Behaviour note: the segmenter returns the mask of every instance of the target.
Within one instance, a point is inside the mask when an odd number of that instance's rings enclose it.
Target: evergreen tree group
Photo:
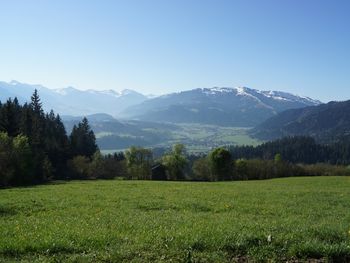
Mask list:
[[[12,99],[10,98],[4,103],[0,103],[0,181],[0,185],[4,185],[13,184],[17,185],[38,183],[52,179],[61,179],[69,177],[67,166],[67,161],[75,156],[80,155],[90,158],[98,150],[94,133],[90,128],[86,117],[73,129],[72,134],[68,137],[60,116],[52,111],[45,113],[39,96],[36,89],[31,97],[31,102],[20,105],[17,98]]]

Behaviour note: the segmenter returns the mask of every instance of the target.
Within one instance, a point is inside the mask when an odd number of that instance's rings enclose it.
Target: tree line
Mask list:
[[[98,149],[94,133],[89,126],[88,121],[85,117],[77,126],[73,127],[71,134],[68,137],[65,128],[61,120],[60,116],[52,111],[45,114],[37,91],[36,89],[31,97],[30,103],[19,104],[17,98],[9,99],[4,103],[0,103],[0,185],[4,186],[11,185],[23,185],[41,183],[49,180],[53,180],[71,178],[72,174],[69,168],[70,160],[79,155],[91,158]]]
[[[307,164],[324,163],[338,165],[346,165],[350,163],[350,140],[348,137],[344,137],[334,143],[328,144],[319,144],[314,138],[306,136],[295,136],[291,137],[287,137],[264,143],[258,146],[233,146],[229,147],[229,150],[234,157],[238,159],[262,159],[264,160],[273,159],[276,154],[280,154],[283,160],[293,163],[302,163]]]
[[[298,176],[323,176],[338,175],[336,176],[350,175],[350,168],[344,165],[334,165],[326,163],[315,163],[311,164],[299,163],[294,163],[284,159],[280,153],[275,154],[272,158],[254,158],[250,159],[240,158],[234,158],[234,156],[228,148],[221,147],[214,149],[206,155],[187,155],[185,146],[181,144],[175,144],[172,149],[155,158],[152,150],[146,148],[133,146],[124,152],[116,153],[112,155],[102,155],[97,151],[91,160],[78,156],[73,159],[74,166],[77,173],[77,178],[84,179],[93,179],[100,178],[109,179],[116,178],[134,180],[140,180],[207,181],[254,180]]]

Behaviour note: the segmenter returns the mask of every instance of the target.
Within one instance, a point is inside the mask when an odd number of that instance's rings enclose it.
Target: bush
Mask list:
[[[68,161],[68,166],[71,174],[71,178],[78,179],[85,179],[89,178],[90,159],[88,157],[79,155],[75,157],[72,160]]]
[[[210,166],[207,158],[201,158],[196,160],[195,160],[192,167],[192,177],[189,179],[196,181],[213,181],[213,179],[210,170]]]
[[[144,180],[147,179],[151,179],[151,166],[153,162],[153,160],[152,151],[148,149],[140,147],[130,147],[125,153],[126,160],[127,162],[128,174],[130,179],[140,179]]]
[[[167,154],[162,157],[162,163],[165,167],[168,175],[168,179],[171,180],[181,180],[185,179],[185,175],[184,170],[188,162],[185,153],[185,148],[183,144],[175,144],[173,147],[171,152]]]
[[[213,177],[217,180],[230,180],[232,179],[233,165],[231,153],[227,150],[221,147],[214,150],[209,154],[208,159],[209,157],[210,169]]]
[[[29,184],[33,182],[33,171],[31,153],[27,136],[19,135],[13,138],[8,136],[7,133],[0,133],[0,186],[16,185],[20,185]]]
[[[317,163],[319,164],[305,165],[299,165],[299,166],[303,171],[305,176],[350,176],[350,170],[348,166],[334,165],[327,164],[323,163]]]

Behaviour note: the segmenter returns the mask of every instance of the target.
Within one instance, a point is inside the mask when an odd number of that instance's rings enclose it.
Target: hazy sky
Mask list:
[[[52,88],[71,86],[81,89],[134,89],[144,93],[162,94],[174,91],[203,87],[224,86],[244,86],[266,90],[283,90],[327,101],[350,99],[350,1],[332,0],[327,1],[317,0],[227,0],[127,0],[121,1],[93,0],[0,0],[0,80],[9,81],[13,79],[23,82],[43,85]]]

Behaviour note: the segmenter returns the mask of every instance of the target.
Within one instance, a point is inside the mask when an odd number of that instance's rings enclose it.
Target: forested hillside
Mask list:
[[[301,135],[314,137],[318,141],[326,143],[338,141],[342,141],[346,137],[350,137],[350,101],[346,101],[342,102],[330,102],[326,104],[298,109],[293,109],[282,112],[259,125],[251,131],[251,135],[257,138],[265,140],[271,140],[287,136]]]
[[[276,154],[279,154],[283,160],[296,164],[298,163],[311,164],[320,163],[341,164],[345,165],[350,164],[350,140],[345,139],[331,144],[321,144],[316,142],[314,138],[303,136],[296,136],[294,137],[286,137],[272,141],[267,142],[255,147],[253,146],[233,146],[229,147],[230,151],[235,158],[240,159],[262,159],[266,160],[273,159]]]

